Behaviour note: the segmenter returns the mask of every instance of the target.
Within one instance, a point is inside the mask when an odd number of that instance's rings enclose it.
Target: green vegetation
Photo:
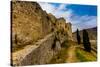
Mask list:
[[[54,59],[50,59],[52,60],[48,63],[51,64],[64,63],[66,62],[66,58],[68,57],[66,57],[67,51],[69,47],[67,44],[67,42],[63,42],[65,43],[61,44],[65,46],[62,46],[61,50],[59,51],[57,55],[52,58]]]
[[[77,58],[81,61],[80,62],[92,61],[96,61],[97,59],[93,54],[82,49],[77,48],[76,50],[76,54]]]
[[[53,57],[53,59],[48,63],[51,64],[64,63],[66,63],[66,59],[68,58],[68,49],[70,46],[73,46],[77,44],[76,42],[70,41],[65,41],[61,46],[62,48],[58,53],[57,55]],[[81,49],[81,46],[77,46],[75,51],[77,60],[76,62],[90,62],[98,60],[97,59],[96,55],[94,56],[95,55],[91,52],[89,52],[85,51],[82,47]],[[74,58],[73,60],[75,60]],[[71,45],[71,44],[72,44],[73,45]],[[82,45],[82,44],[81,43],[81,45]]]
[[[66,60],[65,56],[66,58],[66,52],[67,52],[65,48],[64,48],[62,49],[61,50],[55,57],[54,55],[53,59],[48,63],[50,64],[54,64],[61,63],[65,63],[65,58]]]
[[[91,45],[89,39],[88,32],[85,30],[83,30],[83,45],[85,50],[89,52],[91,52]]]

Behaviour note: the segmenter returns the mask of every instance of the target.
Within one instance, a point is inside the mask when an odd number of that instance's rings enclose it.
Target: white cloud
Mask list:
[[[56,7],[53,5],[49,3],[39,2],[39,3],[43,10],[46,10],[47,13],[51,13],[57,17],[57,18],[64,17],[65,18],[67,22],[71,22],[72,24],[72,30],[73,32],[76,31],[77,28],[80,30],[88,28],[96,27],[97,23],[96,24],[97,20],[97,17],[95,16],[90,16],[86,15],[80,16],[73,13],[73,10],[66,8],[67,5],[65,4],[61,4],[57,7]]]
[[[62,17],[66,18],[65,19],[71,15],[72,11],[68,9],[69,10],[63,11],[65,10],[67,5],[65,4],[60,4],[59,7],[55,7],[55,6],[49,3],[43,2],[39,2],[39,3],[42,8],[42,9],[47,11],[47,13],[51,13],[57,17],[57,18]]]
[[[77,27],[80,31],[81,30],[89,28],[92,28],[97,26],[97,17],[95,16],[90,16],[84,15],[86,16],[77,16],[77,18],[71,20],[71,21],[73,25],[72,28],[74,33],[75,30],[76,32]]]
[[[38,2],[43,10],[46,10],[47,13],[54,13],[54,11],[56,8],[52,5],[48,3],[44,2]]]
[[[60,10],[65,10],[67,5],[65,4],[61,4],[57,10],[57,11]]]

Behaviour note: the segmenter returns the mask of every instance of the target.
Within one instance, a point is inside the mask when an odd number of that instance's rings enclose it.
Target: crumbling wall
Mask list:
[[[17,1],[18,2],[14,1],[16,2],[12,2],[12,48],[16,48],[16,47],[20,48],[22,46],[23,49],[15,51],[16,52],[12,52],[12,56],[11,61],[12,59],[12,65],[16,66],[29,65],[44,64],[48,63],[53,57],[55,55],[60,51],[62,43],[69,38],[71,39],[72,34],[71,31],[71,25],[67,25],[66,22],[67,21],[63,18],[60,18],[58,19],[54,16],[51,14],[47,14],[46,11],[43,11],[39,4],[35,2]]]
[[[25,65],[31,65],[35,64],[33,65],[38,64],[45,64],[49,62],[53,57],[53,56],[57,54],[61,48],[61,44],[57,39],[55,35],[55,33],[54,33],[47,35],[44,39],[40,40],[33,45],[31,45],[25,46],[27,47],[23,49],[13,53],[13,57],[12,55],[13,59],[12,58],[13,62],[13,65],[16,66],[17,65],[19,66],[22,65],[20,66]]]
[[[26,45],[33,43],[35,43],[37,40],[42,38],[51,32],[51,23],[49,22],[50,20],[48,17],[48,13],[47,15],[46,11],[43,11],[39,4],[35,2],[25,1],[12,1],[11,4],[12,10],[11,8],[11,13],[12,19],[11,17],[12,25],[12,47],[15,48]],[[15,37],[16,35],[16,39],[15,41]]]

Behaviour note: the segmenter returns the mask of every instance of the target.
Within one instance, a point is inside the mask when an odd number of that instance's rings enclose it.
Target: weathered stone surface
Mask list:
[[[71,28],[71,24],[69,23],[66,24],[66,20],[64,18],[60,18],[56,19],[56,17],[51,14],[47,14],[46,11],[43,11],[39,4],[35,2],[18,1],[12,1],[12,33],[13,31],[12,36],[12,44],[13,48],[20,47],[18,46],[28,45],[34,43],[39,39],[43,38],[43,37],[51,32],[55,31],[57,30],[63,32],[61,33],[65,32],[63,33],[68,34],[68,38],[71,39],[72,37],[71,30],[72,32]]]
[[[66,20],[63,18],[58,18],[58,19],[54,16],[51,14],[47,14],[46,11],[43,11],[38,3],[34,2],[18,1],[13,1],[12,4],[12,48],[20,48],[21,46],[24,48],[15,52],[12,52],[12,64],[16,66],[16,65],[20,66],[18,65],[26,65],[41,64],[45,64],[49,62],[53,57],[55,55],[59,52],[61,48],[61,44],[65,41],[68,40],[72,40],[72,34],[71,25],[70,23],[66,23]]]
[[[55,50],[58,52],[60,49],[61,51],[61,45],[59,41],[56,41],[56,46]]]
[[[39,3],[33,2],[19,1],[16,1],[12,2],[12,32],[13,32],[12,34],[13,44],[15,44],[15,37],[16,35],[16,39],[18,43],[15,45],[21,45],[25,44],[28,45],[25,43],[32,43],[36,41],[41,38],[42,38],[49,33],[50,33],[51,29],[50,28],[50,22],[48,22],[49,18],[48,20],[48,14],[44,11],[41,9],[40,5],[37,4]]]
[[[73,40],[72,35],[72,28],[70,27],[72,27],[71,23],[66,23],[65,26],[65,32],[67,32],[68,40]]]
[[[36,64],[34,65],[39,64],[45,64],[49,62],[52,58],[53,56],[57,54],[57,52],[61,49],[60,42],[55,40],[54,42],[55,36],[55,34],[53,33],[46,36],[46,37],[38,42],[37,42],[33,45],[26,46],[25,48],[17,52],[13,53],[13,57],[12,61],[13,59],[13,64],[14,66],[19,65],[17,66],[22,65],[29,65]],[[54,43],[55,47],[53,49],[52,46]]]

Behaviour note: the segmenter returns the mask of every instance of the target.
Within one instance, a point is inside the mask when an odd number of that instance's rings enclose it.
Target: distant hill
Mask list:
[[[89,35],[90,40],[97,40],[97,27],[92,28],[86,29]],[[76,40],[76,32],[74,32],[73,35],[73,40],[77,41]],[[79,32],[82,40],[82,31],[83,30],[79,31]]]

